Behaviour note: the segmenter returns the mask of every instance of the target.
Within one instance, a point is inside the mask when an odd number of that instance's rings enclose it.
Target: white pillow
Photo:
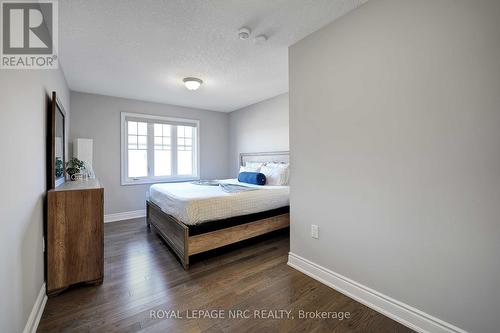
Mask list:
[[[246,162],[245,167],[250,168],[248,169],[253,169],[257,170],[254,172],[259,172],[260,168],[265,164],[261,162]]]
[[[254,168],[246,166],[240,166],[240,168],[239,173],[244,172],[260,172],[260,167],[258,168]]]
[[[288,168],[272,166],[265,165],[261,168],[260,172],[264,174],[266,177],[266,185],[286,185],[288,180]]]
[[[288,163],[282,163],[270,162],[265,165],[269,167],[286,168],[284,169],[289,168],[290,164]]]
[[[290,176],[290,163],[283,163],[269,162],[271,163],[267,163],[266,166],[272,168],[279,168],[284,170],[285,174],[285,178],[283,179],[282,180],[280,185],[288,185]]]

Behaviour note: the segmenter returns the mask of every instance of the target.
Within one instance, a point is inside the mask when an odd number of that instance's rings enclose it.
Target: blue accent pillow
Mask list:
[[[263,173],[253,172],[241,172],[238,177],[238,181],[240,182],[258,185],[265,185],[266,183],[266,177]]]

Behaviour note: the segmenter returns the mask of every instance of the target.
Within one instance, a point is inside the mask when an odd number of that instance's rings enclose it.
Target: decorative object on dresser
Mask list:
[[[76,138],[73,143],[73,157],[75,157],[82,161],[86,162],[90,165],[93,165],[93,139],[83,138]]]
[[[67,182],[60,186],[48,192],[47,247],[46,259],[47,269],[47,295],[51,296],[56,295],[71,285],[83,282],[90,284],[101,284],[103,280],[104,265],[103,252],[104,241],[103,234],[104,225],[103,202],[104,190],[97,179]]]
[[[84,169],[83,173],[85,178],[93,179],[95,176],[92,165],[93,165],[93,139],[81,138],[76,138],[73,143],[73,157],[78,159],[84,163]]]
[[[85,180],[87,179],[82,176],[86,174],[83,172],[85,169],[85,163],[77,158],[71,158],[66,164],[66,172],[69,176],[70,180],[74,181],[77,180]]]

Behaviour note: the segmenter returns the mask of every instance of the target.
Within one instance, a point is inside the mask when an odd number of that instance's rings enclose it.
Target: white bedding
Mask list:
[[[226,183],[237,184],[257,188],[257,190],[235,193],[229,193],[225,192],[218,186],[213,186],[197,185],[190,183],[170,183],[156,184],[151,186],[149,192],[149,200],[156,204],[166,213],[173,216],[180,221],[188,225],[192,225],[214,220],[222,219],[265,211],[284,207],[289,205],[289,186],[265,186],[253,185],[239,182],[235,179],[228,179],[220,181]]]

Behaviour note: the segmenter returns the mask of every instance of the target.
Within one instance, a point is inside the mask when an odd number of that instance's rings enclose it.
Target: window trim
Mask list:
[[[178,118],[174,117],[159,116],[140,113],[121,112],[121,124],[120,131],[121,140],[120,144],[121,158],[121,185],[133,185],[159,183],[178,182],[197,180],[201,179],[200,178],[200,121],[195,119]],[[196,145],[193,145],[194,154],[196,161],[194,164],[196,171],[194,175],[182,176],[150,176],[133,179],[128,177],[128,154],[127,135],[128,133],[127,118],[137,118],[138,122],[142,119],[151,123],[155,120],[175,125],[192,124],[197,128],[195,141]],[[154,141],[154,137],[151,138],[148,132],[148,151],[149,149],[150,140]],[[148,168],[152,160],[152,157],[148,155]],[[176,163],[176,157],[173,157],[172,164]]]

